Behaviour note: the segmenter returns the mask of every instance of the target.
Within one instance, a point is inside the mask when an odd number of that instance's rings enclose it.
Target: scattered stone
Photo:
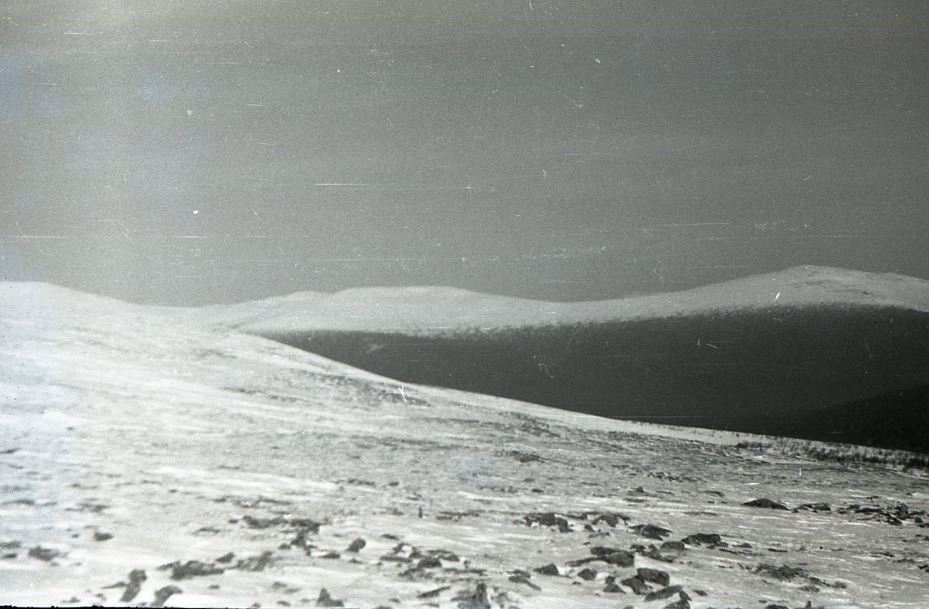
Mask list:
[[[282,591],[286,593],[291,594],[298,592],[300,588],[291,586],[284,582],[278,581],[274,581],[271,586],[271,590]]]
[[[511,574],[508,579],[512,582],[526,585],[537,591],[541,591],[542,588],[530,581],[531,575],[526,571],[517,569],[510,572]]]
[[[540,456],[534,453],[528,453],[516,450],[512,450],[509,454],[519,462],[522,463],[538,462],[542,462],[543,460]]]
[[[668,529],[659,526],[648,524],[641,525],[637,525],[630,528],[639,535],[647,538],[659,540],[670,535],[672,531]]]
[[[47,562],[52,560],[57,557],[61,556],[61,552],[53,549],[45,548],[38,546],[28,549],[28,556],[34,558]]]
[[[220,534],[221,530],[214,527],[202,527],[193,532],[195,535],[202,536],[210,536]]]
[[[912,510],[905,504],[901,503],[891,507],[867,506],[863,507],[858,504],[852,504],[837,510],[840,514],[845,514],[850,512],[868,516],[874,520],[883,521],[896,526],[902,525],[904,520],[912,520],[914,524],[922,528],[929,527],[929,523],[924,521],[927,513],[921,510]]]
[[[625,593],[624,589],[615,582],[615,576],[610,575],[605,580],[605,586],[603,590],[604,593]]]
[[[534,571],[540,574],[548,576],[557,576],[560,574],[557,565],[550,563],[541,567],[534,569]]]
[[[766,498],[759,498],[743,503],[743,506],[781,510],[789,510],[789,508],[782,504],[773,500]]]
[[[154,601],[148,606],[153,607],[163,607],[168,598],[176,594],[184,592],[176,586],[170,585],[161,588],[155,591]]]
[[[756,567],[755,572],[760,574],[769,576],[782,581],[788,581],[798,577],[806,577],[807,573],[804,569],[797,567],[791,567],[786,565],[776,566],[766,563],[762,563]]]
[[[233,552],[229,552],[216,559],[215,562],[225,564],[229,563],[234,559],[235,555]]]
[[[767,604],[764,609],[790,609],[790,608],[784,605],[778,604]]]
[[[485,582],[478,582],[473,590],[464,590],[454,597],[452,600],[458,601],[458,609],[492,609],[487,594],[487,588]]]
[[[668,598],[682,591],[682,587],[678,585],[673,586],[668,586],[656,591],[647,593],[644,599],[647,602],[655,600],[660,600]]]
[[[391,549],[390,553],[381,557],[381,560],[384,560],[396,562],[409,562],[422,556],[418,549],[409,544],[401,542],[397,544]]]
[[[634,563],[634,554],[625,550],[600,546],[590,548],[590,552],[599,560],[620,567],[631,567]]]
[[[247,558],[238,562],[234,568],[242,570],[256,572],[263,571],[272,561],[272,557],[273,553],[270,551],[265,551],[260,555]]]
[[[637,576],[645,582],[654,583],[663,586],[668,586],[670,581],[670,577],[668,573],[657,569],[649,568],[637,568]]]
[[[679,598],[678,600],[668,604],[663,607],[663,609],[691,609],[690,599],[686,598]]]
[[[340,554],[337,552],[333,551],[329,551],[324,554],[321,555],[320,558],[325,559],[329,559],[331,560],[340,558]]]
[[[662,550],[679,551],[683,551],[686,549],[684,541],[664,541],[660,547]]]
[[[242,519],[250,528],[265,529],[273,527],[284,526],[300,529],[305,529],[310,533],[318,533],[321,524],[308,518],[287,518],[280,516],[269,518],[259,518],[248,515],[242,516]]]
[[[315,526],[315,531],[313,527],[302,527],[298,529],[294,538],[291,542],[291,545],[306,549],[313,547],[309,540],[310,535],[318,532],[318,526]]]
[[[560,532],[567,533],[571,531],[570,524],[566,519],[551,512],[535,513],[525,515],[523,519],[525,523],[529,526],[536,524],[540,526],[557,527]]]
[[[597,578],[597,571],[590,568],[585,568],[576,574],[578,577],[586,581],[591,581]]]
[[[621,582],[623,586],[630,588],[635,594],[640,595],[648,593],[650,589],[642,579],[637,576],[633,576],[622,580]]]
[[[316,603],[317,607],[344,607],[344,601],[332,598],[326,588],[322,588],[317,598]]]
[[[147,576],[144,570],[138,569],[133,569],[128,576],[129,581],[123,594],[119,601],[129,603],[137,596],[141,589],[143,582],[147,580]]]
[[[641,544],[633,544],[631,548],[634,552],[640,555],[657,561],[670,563],[675,561],[673,557],[662,555],[657,547],[651,544],[647,547]]]
[[[420,571],[432,568],[441,568],[442,565],[439,559],[433,556],[428,556],[419,560],[419,561],[416,565],[415,569]]]
[[[693,534],[686,537],[681,540],[683,544],[690,545],[709,545],[711,546],[720,544],[722,541],[722,536],[718,534],[696,533],[698,534]]]
[[[434,598],[438,596],[443,592],[450,589],[452,586],[443,586],[438,588],[417,594],[417,598],[421,599]]]
[[[93,535],[93,540],[99,542],[107,541],[113,538],[113,535],[109,533],[99,531],[95,531]]]
[[[345,551],[352,553],[357,553],[366,546],[366,541],[361,538],[357,538],[351,542]]]
[[[616,512],[609,513],[600,513],[595,516],[592,522],[596,524],[603,522],[614,528],[618,525],[621,520],[624,523],[631,519],[630,517],[624,514]]]
[[[460,558],[458,555],[451,551],[440,549],[430,550],[428,554],[444,561],[453,562],[460,562]]]
[[[170,576],[172,580],[182,580],[195,577],[222,574],[224,569],[217,567],[213,564],[192,560],[185,563],[181,563],[177,561],[160,566],[158,570],[165,570],[170,569],[172,572]]]
[[[830,504],[823,502],[818,502],[816,503],[809,503],[803,504],[797,507],[795,511],[803,510],[819,512],[831,512],[832,510]]]

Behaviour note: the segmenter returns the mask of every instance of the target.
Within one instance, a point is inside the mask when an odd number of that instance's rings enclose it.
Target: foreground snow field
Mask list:
[[[137,306],[38,284],[0,284],[0,603],[174,605],[420,607],[798,607],[926,608],[929,601],[929,480],[916,474],[874,466],[846,466],[737,447],[749,436],[615,421],[450,390],[404,385],[274,342],[207,323],[183,312]]]

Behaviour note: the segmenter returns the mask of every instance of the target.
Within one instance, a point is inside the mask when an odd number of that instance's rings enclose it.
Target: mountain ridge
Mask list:
[[[585,323],[596,321],[670,316],[766,305],[780,306],[839,305],[894,305],[929,312],[929,281],[891,273],[871,273],[826,267],[800,266],[773,273],[751,276],[680,291],[595,301],[555,302],[500,296],[447,287],[389,287],[355,288],[320,297],[318,293],[308,292],[307,309],[280,316],[271,316],[239,326],[248,331],[263,333],[310,325],[315,329],[327,328],[381,330],[387,325],[396,330],[425,333],[463,327],[536,325],[550,323]],[[299,292],[288,296],[294,304],[300,301]],[[260,311],[263,301],[252,301],[251,307]]]

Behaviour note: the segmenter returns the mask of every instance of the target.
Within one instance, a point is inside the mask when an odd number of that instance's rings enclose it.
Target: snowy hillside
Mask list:
[[[909,473],[869,466],[846,467],[734,444],[749,437],[613,421],[506,400],[398,383],[268,340],[185,318],[177,312],[126,304],[39,284],[2,284],[0,296],[0,603],[43,605],[305,606],[510,608],[515,607],[799,607],[925,608],[929,566],[926,480]]]
[[[241,304],[263,319],[237,324],[254,333],[267,334],[312,330],[391,331],[415,335],[430,335],[454,330],[485,329],[553,324],[604,323],[652,318],[714,314],[741,309],[810,306],[848,306],[896,307],[929,312],[929,281],[893,274],[878,274],[826,267],[802,266],[775,273],[754,276],[685,291],[622,299],[590,302],[545,302],[496,296],[443,287],[379,288],[352,289],[328,295],[310,292],[286,296],[292,310],[281,312],[274,299]]]
[[[610,417],[756,432],[801,433],[806,437],[929,451],[929,428],[925,405],[920,399],[896,407],[892,430],[874,427],[881,414],[869,405],[857,428],[834,424],[836,417],[817,415],[831,408],[854,414],[862,409],[846,405],[929,386],[929,282],[915,278],[817,267],[800,267],[681,292],[601,302],[551,303],[513,299],[444,288],[387,288],[350,290],[331,295],[290,295],[286,311],[273,302],[238,305],[252,312],[239,328],[395,379],[500,396]]]

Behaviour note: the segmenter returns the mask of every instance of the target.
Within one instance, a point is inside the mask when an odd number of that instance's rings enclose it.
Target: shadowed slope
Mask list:
[[[912,389],[892,392],[848,403],[834,405],[808,414],[785,416],[772,415],[759,417],[751,423],[754,428],[765,434],[812,439],[827,439],[831,441],[871,446],[901,449],[929,454],[929,385]],[[736,429],[746,426],[737,424],[731,427]]]

